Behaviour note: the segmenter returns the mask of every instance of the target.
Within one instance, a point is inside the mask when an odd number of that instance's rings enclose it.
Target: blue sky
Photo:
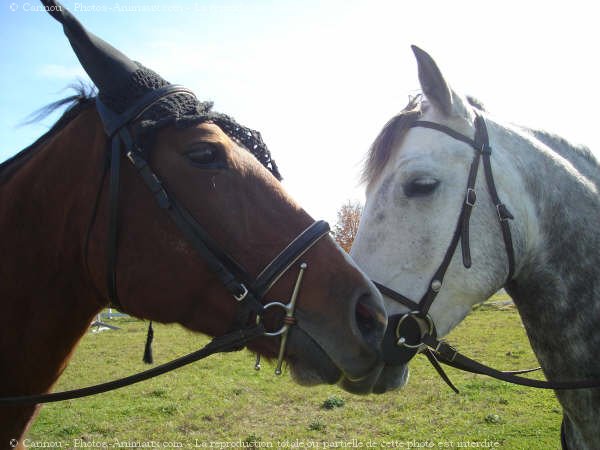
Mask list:
[[[200,98],[215,101],[215,109],[235,117],[239,122],[260,130],[281,168],[287,189],[313,216],[334,221],[337,208],[347,199],[362,199],[362,188],[358,183],[359,165],[368,147],[385,122],[405,105],[408,97],[419,88],[410,44],[415,44],[430,52],[455,90],[478,96],[492,112],[515,122],[548,129],[600,150],[596,127],[598,105],[600,101],[598,51],[600,34],[594,2],[516,1],[403,1],[331,0],[165,1],[161,0],[79,1],[65,0],[65,4],[87,28],[171,81],[192,88]],[[63,89],[78,78],[86,79],[59,25],[44,12],[34,11],[37,1],[4,0],[0,6],[0,161],[29,144],[51,126],[56,116],[34,125],[17,127],[32,111],[69,94]]]

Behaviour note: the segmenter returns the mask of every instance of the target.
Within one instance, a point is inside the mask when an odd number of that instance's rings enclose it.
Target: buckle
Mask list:
[[[451,362],[453,362],[458,353],[458,352],[455,348],[443,341],[439,341],[434,350],[438,355],[442,356],[447,359]],[[448,353],[451,352],[451,357],[447,357],[446,353]]]
[[[133,150],[129,150],[126,154],[126,156],[128,159],[136,169],[138,171],[139,171],[144,168],[147,164],[145,159],[139,156],[139,152]]]
[[[477,197],[475,189],[468,187],[465,199],[465,204],[471,207],[473,207],[475,204]]]
[[[514,217],[503,203],[501,203],[497,205],[496,204],[496,208],[499,220],[502,222],[506,221],[510,219],[514,219]]]
[[[248,290],[244,284],[242,283],[240,283],[240,287],[242,288],[242,292],[241,293],[237,295],[233,295],[236,301],[240,302],[244,300],[248,294]]]

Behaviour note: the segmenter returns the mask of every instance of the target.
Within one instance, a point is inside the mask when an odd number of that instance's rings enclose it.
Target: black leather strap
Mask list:
[[[453,384],[451,380],[443,369],[440,365],[434,353],[431,349],[427,348],[423,352],[438,374],[454,392],[458,394],[459,392],[458,388]]]
[[[515,218],[505,205],[501,202],[496,189],[490,162],[490,154],[484,152],[483,157],[483,165],[487,186],[498,216],[508,261],[508,271],[505,283],[506,285],[512,280],[515,269],[515,259],[512,238],[509,221]]]
[[[470,249],[469,233],[470,227],[470,217],[477,198],[475,187],[478,172],[480,157],[480,153],[477,151],[470,167],[464,203],[461,220],[461,239],[460,237],[463,262],[464,267],[470,268],[472,264]]]
[[[561,423],[560,435],[561,443],[562,450],[569,450],[569,446],[568,446],[566,434],[566,425],[565,418],[563,415],[563,419]]]
[[[419,303],[415,302],[407,297],[404,296],[398,292],[376,281],[373,281],[374,284],[383,295],[407,307],[411,311],[418,311],[420,307]]]
[[[176,93],[184,93],[195,98],[195,94],[191,90],[179,85],[169,85],[156,89],[149,92],[142,97],[133,105],[121,114],[117,114],[104,105],[98,97],[96,97],[96,108],[102,120],[107,135],[111,137],[119,130],[134,121],[157,102],[164,97]]]
[[[459,352],[451,346],[428,335],[423,336],[423,343],[433,350],[438,360],[443,363],[461,370],[473,373],[485,375],[499,380],[525,386],[544,389],[564,390],[600,388],[600,379],[558,381],[550,380],[548,381],[529,379],[514,374],[519,373],[524,373],[533,371],[537,369],[528,369],[523,371],[503,372],[469,358]]]
[[[475,141],[469,137],[462,134],[444,125],[437,123],[428,121],[418,120],[413,123],[411,127],[418,127],[427,128],[439,131],[450,136],[455,139],[463,142],[475,148]]]
[[[120,171],[121,161],[121,154],[120,152],[121,144],[119,136],[114,136],[111,141],[110,166],[109,189],[109,216],[108,233],[107,256],[107,282],[108,296],[111,303],[116,309],[123,309],[118,297],[117,290],[116,269],[118,246],[119,204]]]
[[[264,296],[278,279],[284,273],[303,255],[317,242],[324,236],[328,234],[330,230],[329,224],[322,220],[313,223],[300,234],[261,271],[252,285],[252,290],[260,299]]]

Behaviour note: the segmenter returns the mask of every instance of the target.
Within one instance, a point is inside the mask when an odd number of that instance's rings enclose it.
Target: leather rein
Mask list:
[[[307,251],[329,232],[329,225],[324,221],[316,221],[303,231],[291,242],[254,278],[249,274],[217,244],[196,220],[165,188],[148,163],[142,150],[137,144],[128,127],[153,105],[166,96],[177,93],[195,96],[190,90],[177,85],[169,85],[146,94],[127,111],[118,115],[108,109],[96,97],[96,105],[111,143],[109,162],[110,171],[109,192],[109,222],[107,256],[107,290],[110,302],[118,309],[124,309],[117,295],[117,277],[116,266],[118,250],[120,165],[123,154],[133,166],[153,195],[159,207],[169,215],[186,239],[221,282],[237,303],[237,309],[233,332],[215,338],[201,349],[167,363],[130,376],[85,388],[62,392],[33,395],[23,395],[0,398],[0,406],[49,403],[88,396],[120,388],[152,378],[217,353],[240,350],[250,341],[259,337],[280,337],[279,352],[275,374],[280,375],[286,348],[289,329],[296,323],[294,315],[296,301],[307,264],[301,262],[293,291],[288,303],[274,302],[263,304],[263,300],[274,284],[301,259]],[[281,308],[285,313],[282,326],[276,331],[267,331],[262,321],[266,309]],[[90,232],[95,220],[104,178],[102,178],[85,244],[86,262]],[[252,316],[256,320],[250,326]]]
[[[443,286],[444,277],[459,243],[461,244],[462,261],[465,268],[471,268],[471,260],[469,240],[469,224],[471,213],[477,198],[475,185],[480,163],[482,162],[487,188],[497,213],[506,252],[508,265],[508,273],[504,286],[512,280],[515,270],[515,258],[509,221],[515,218],[500,200],[494,181],[490,159],[492,150],[484,117],[476,113],[474,139],[466,136],[446,126],[433,122],[416,120],[411,126],[432,129],[445,134],[472,147],[474,151],[474,156],[470,166],[465,195],[460,214],[452,238],[440,265],[431,279],[427,290],[421,299],[417,302],[382,284],[374,282],[382,294],[408,308],[410,312],[393,315],[388,318],[388,325],[382,346],[383,357],[388,365],[404,365],[418,353],[424,354],[444,381],[457,393],[459,392],[441,367],[440,363],[471,373],[486,375],[505,382],[531,387],[558,390],[596,388],[600,388],[600,380],[544,381],[518,376],[541,368],[510,371],[500,371],[467,357],[445,342],[438,339],[434,322],[428,313],[431,306]]]

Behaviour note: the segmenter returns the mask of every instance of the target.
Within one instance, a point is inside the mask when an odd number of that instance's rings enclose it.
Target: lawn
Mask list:
[[[28,446],[58,444],[65,448],[177,448],[248,448],[458,448],[559,449],[560,406],[551,392],[510,385],[483,377],[448,369],[449,375],[460,390],[457,396],[442,382],[423,356],[411,362],[411,379],[404,389],[381,396],[354,396],[332,386],[302,388],[294,384],[287,375],[276,377],[267,362],[259,373],[253,369],[254,357],[246,351],[215,356],[141,384],[89,398],[45,405],[28,436]],[[55,390],[70,389],[128,375],[146,368],[141,360],[145,338],[145,323],[126,318],[110,321],[122,330],[86,334]],[[537,366],[515,308],[486,303],[475,310],[447,339],[464,353],[504,370]],[[175,326],[155,326],[154,361],[161,363],[199,348],[208,339]]]

